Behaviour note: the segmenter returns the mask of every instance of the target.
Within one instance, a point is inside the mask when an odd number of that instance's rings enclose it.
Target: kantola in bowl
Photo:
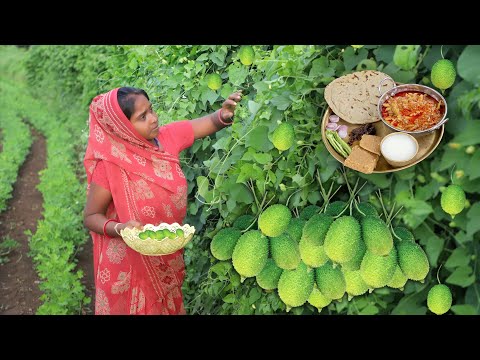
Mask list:
[[[418,135],[433,131],[439,128],[448,120],[447,116],[447,104],[443,96],[433,89],[424,85],[414,84],[403,84],[398,85],[384,93],[380,98],[378,105],[378,114],[382,121],[392,130],[404,132],[413,135]],[[380,84],[384,81],[391,78],[385,78]],[[381,91],[379,86],[379,92]]]
[[[195,232],[195,228],[187,224],[183,225],[183,226],[177,223],[167,224],[169,223],[162,223],[158,225],[146,224],[142,230],[135,228],[127,228],[120,231],[122,237],[128,246],[134,250],[144,255],[156,256],[157,255],[167,255],[173,253],[182,248],[191,240]]]

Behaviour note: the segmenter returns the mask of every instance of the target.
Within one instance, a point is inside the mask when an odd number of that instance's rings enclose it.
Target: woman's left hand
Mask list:
[[[241,100],[242,94],[242,90],[240,90],[234,93],[233,93],[223,102],[222,107],[221,113],[222,117],[222,120],[226,120],[231,119],[234,115],[237,103]]]

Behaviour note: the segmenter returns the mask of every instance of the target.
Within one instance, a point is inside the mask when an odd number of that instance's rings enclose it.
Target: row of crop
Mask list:
[[[0,212],[5,210],[7,201],[11,198],[12,194],[13,185],[17,178],[19,168],[24,161],[27,155],[32,142],[32,138],[28,127],[23,120],[20,113],[11,105],[18,101],[16,94],[11,92],[4,82],[7,73],[11,76],[15,75],[15,79],[24,80],[24,73],[16,60],[16,51],[11,51],[6,47],[1,47],[2,53],[0,60],[0,67],[2,70],[0,74],[0,128],[2,131],[2,151],[0,154],[0,167],[2,171],[0,174]]]
[[[10,105],[17,102],[15,95],[8,89],[0,77],[0,129],[2,129],[2,150],[0,153],[0,169],[2,169],[0,173],[0,212],[4,211],[7,206],[7,202],[12,196],[13,185],[17,178],[19,170],[29,152],[30,147],[32,143],[32,138],[29,127],[23,120],[20,113]]]
[[[43,197],[43,219],[38,222],[35,234],[31,234],[30,247],[35,266],[41,282],[39,286],[43,294],[41,298],[42,304],[37,310],[37,314],[79,314],[83,304],[91,301],[85,295],[81,279],[83,275],[82,270],[76,270],[75,254],[85,242],[86,236],[82,221],[82,217],[84,190],[76,175],[77,150],[75,147],[82,129],[74,111],[68,104],[63,104],[50,94],[44,93],[41,99],[33,98],[23,83],[8,83],[8,92],[15,95],[16,101],[6,104],[28,119],[33,126],[45,135],[47,142],[47,167],[41,171],[39,189]],[[18,51],[17,61],[21,62],[24,53]],[[71,114],[67,109],[72,110]]]
[[[87,239],[83,225],[84,188],[76,176],[76,167],[77,155],[75,147],[77,128],[70,126],[70,116],[61,117],[66,114],[65,110],[50,112],[58,105],[53,103],[50,107],[45,107],[45,98],[41,101],[32,101],[26,110],[26,114],[33,124],[47,136],[47,168],[41,172],[39,188],[43,196],[44,202],[43,220],[39,221],[36,233],[32,237],[30,246],[34,255],[39,275],[44,281],[40,287],[43,291],[43,303],[37,312],[43,314],[66,314],[79,313],[82,305],[91,301],[84,295],[84,287],[80,281],[84,273],[76,268],[75,254]]]

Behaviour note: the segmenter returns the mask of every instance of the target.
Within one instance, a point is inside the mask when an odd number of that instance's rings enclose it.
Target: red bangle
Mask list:
[[[106,227],[109,222],[116,221],[115,219],[108,219],[104,224],[103,229],[103,233],[106,238],[113,238],[109,236],[106,232]]]
[[[221,114],[223,109],[220,109],[218,112],[218,121],[225,126],[228,126],[232,124],[233,122],[234,121],[229,122],[225,122],[222,118]]]

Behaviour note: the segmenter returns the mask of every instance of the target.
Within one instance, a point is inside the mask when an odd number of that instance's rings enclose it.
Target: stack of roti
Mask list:
[[[342,119],[352,124],[361,124],[377,122],[381,120],[377,111],[378,102],[382,94],[396,86],[392,80],[386,80],[382,85],[380,94],[378,90],[378,86],[383,79],[392,77],[379,71],[367,70],[352,73],[336,79],[326,86],[324,95],[326,100],[332,111]]]

